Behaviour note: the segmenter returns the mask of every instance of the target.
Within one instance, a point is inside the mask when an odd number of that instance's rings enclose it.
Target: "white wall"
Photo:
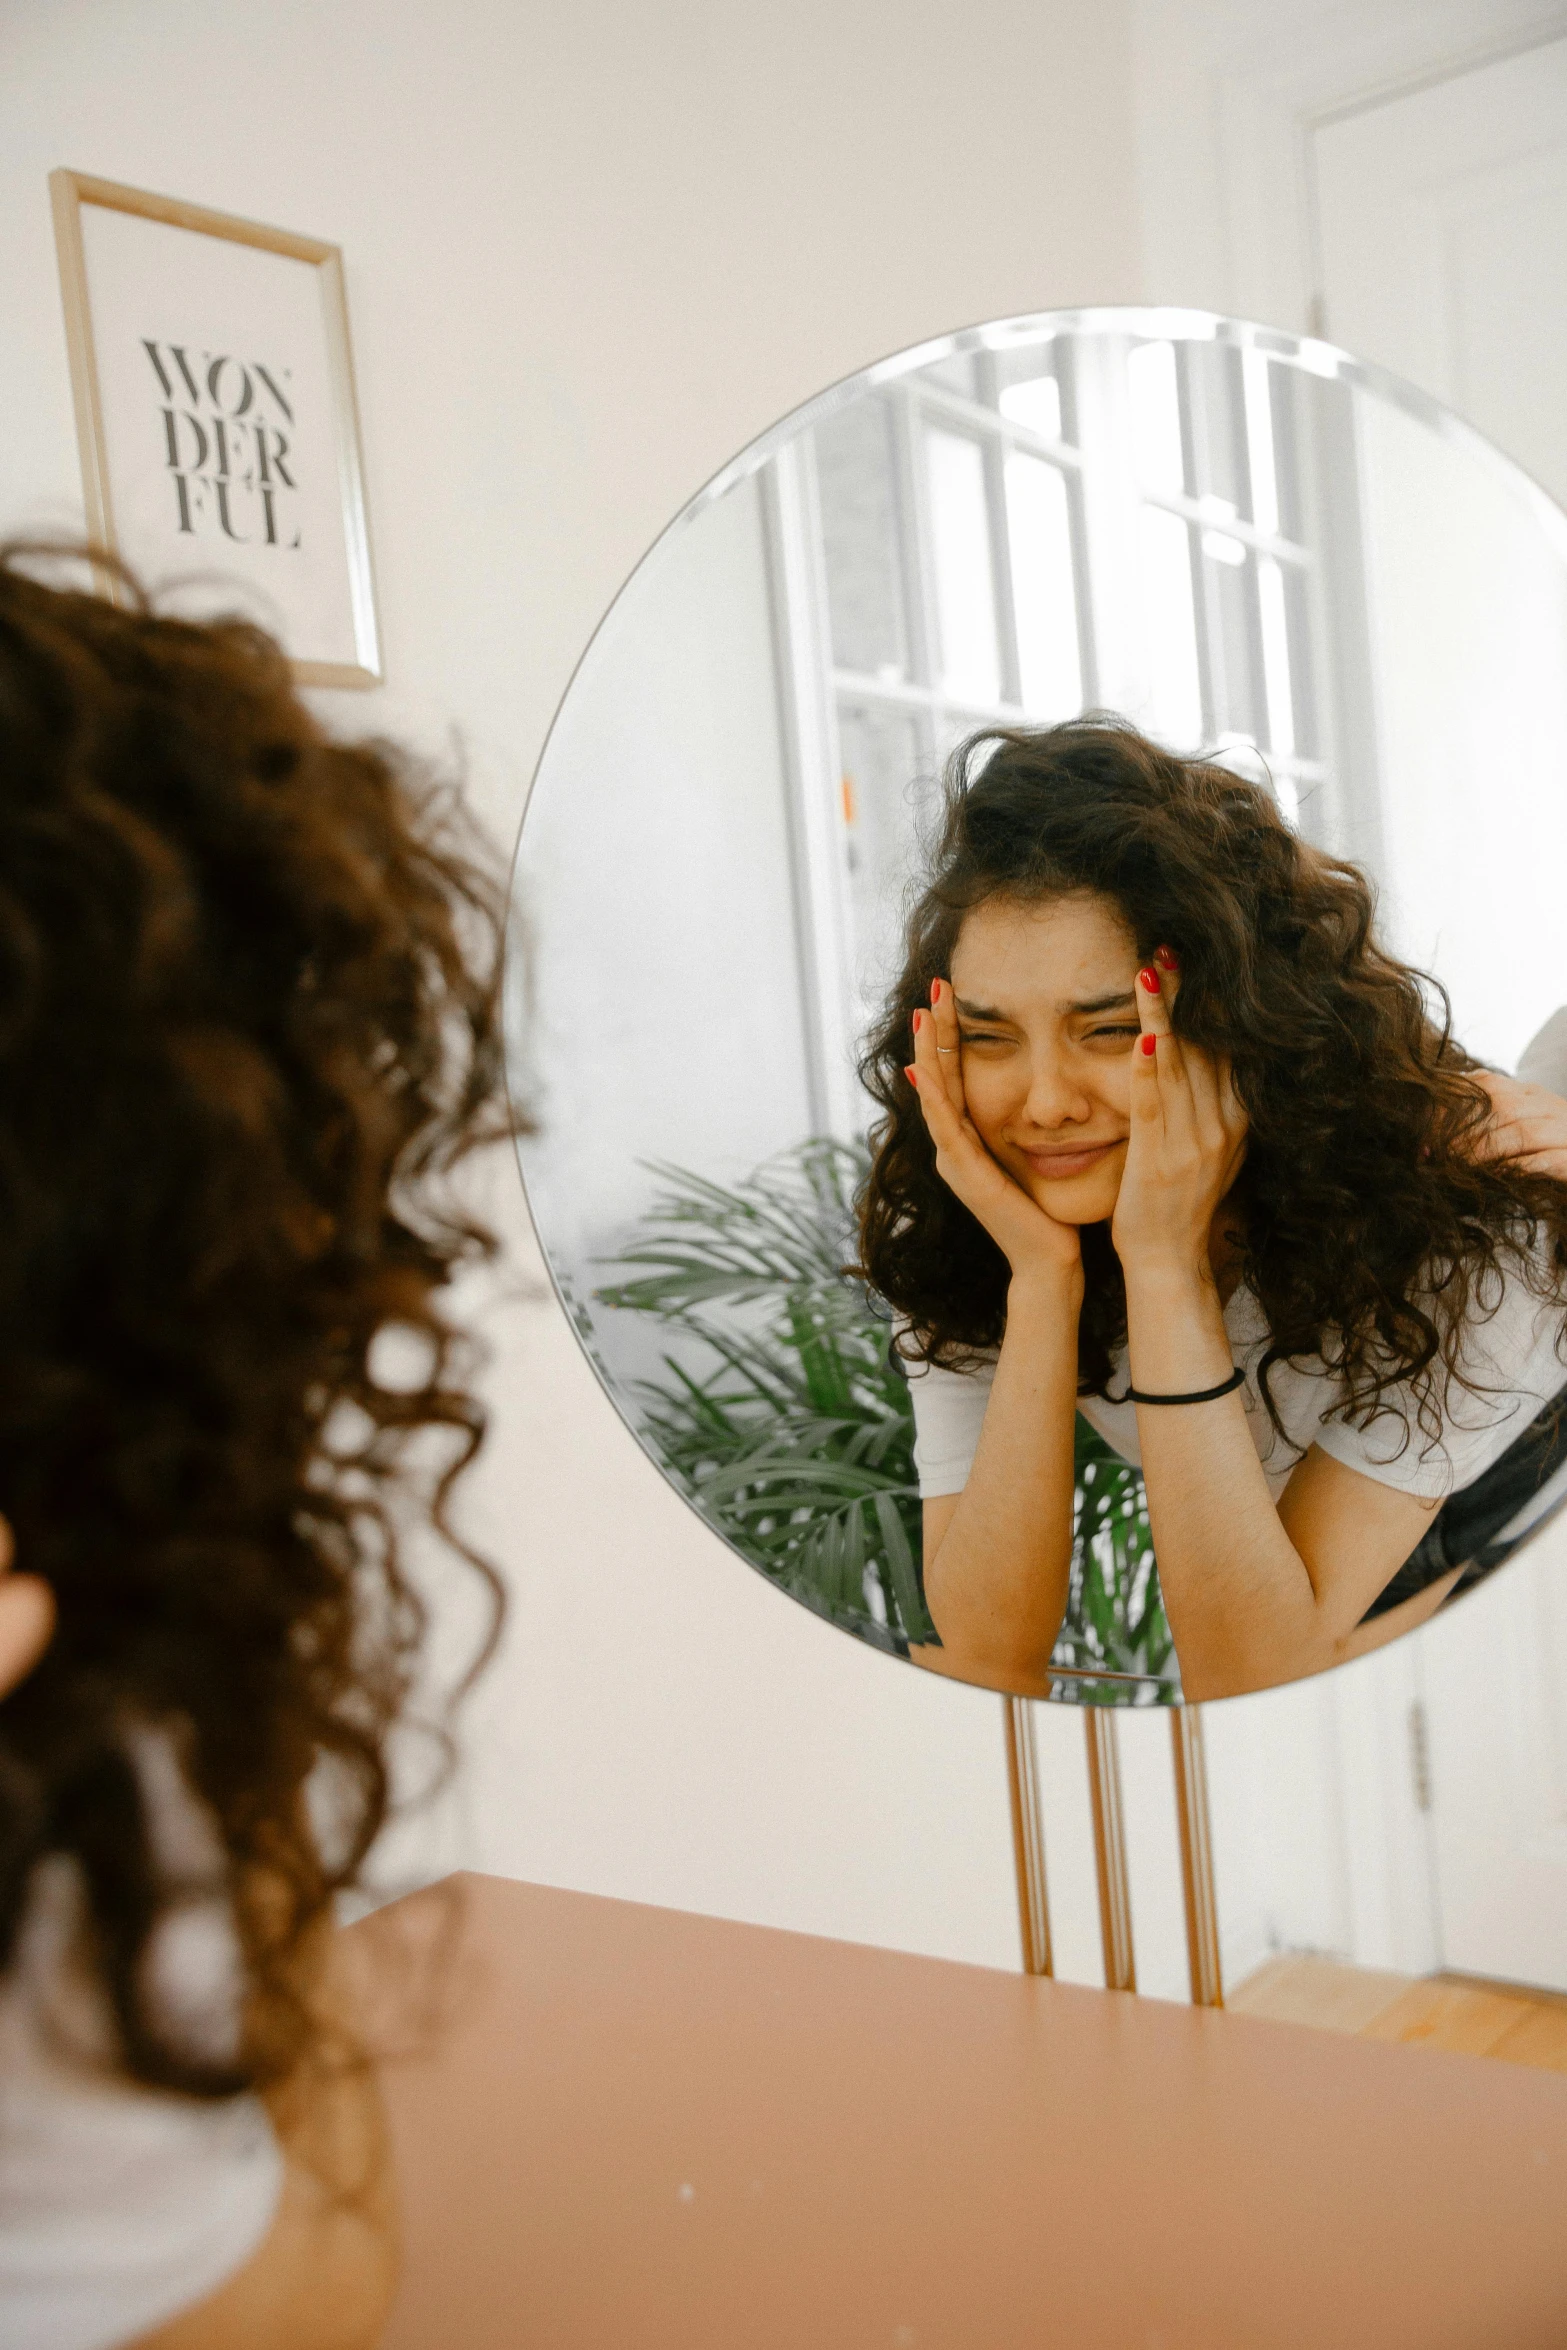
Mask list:
[[[80,491],[44,177],[58,163],[337,240],[345,250],[389,684],[334,714],[441,746],[461,734],[476,794],[508,846],[550,714],[600,613],[655,532],[718,465],[785,409],[874,356],[967,321],[1061,304],[1135,299],[1140,289],[1127,0],[799,1],[785,9],[684,0],[447,0],[8,0],[0,21],[0,315],[7,359],[0,526],[80,518]],[[1013,1965],[1017,1948],[998,1703],[863,1651],[744,1573],[661,1484],[605,1401],[552,1304],[492,1290],[494,1438],[469,1513],[513,1587],[509,1646],[470,1713],[459,1792],[394,1864],[411,1874],[460,1861],[601,1891]],[[493,1169],[494,1198],[525,1270],[525,1224],[511,1171]]]

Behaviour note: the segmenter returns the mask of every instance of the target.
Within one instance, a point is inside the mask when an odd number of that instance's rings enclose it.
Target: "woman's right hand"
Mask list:
[[[935,1149],[937,1173],[1004,1252],[1015,1279],[1039,1272],[1083,1280],[1078,1227],[1050,1217],[990,1155],[968,1115],[963,1084],[961,1044],[951,982],[937,979],[932,985],[932,1009],[913,1013],[915,1064],[905,1072],[914,1086]]]

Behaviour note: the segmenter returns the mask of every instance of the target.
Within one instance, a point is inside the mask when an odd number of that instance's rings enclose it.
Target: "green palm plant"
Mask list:
[[[644,1439],[703,1515],[773,1581],[884,1646],[930,1639],[933,1631],[918,1579],[920,1513],[906,1382],[888,1354],[888,1325],[873,1318],[863,1288],[842,1269],[854,1249],[854,1193],[864,1173],[864,1153],[832,1140],[814,1140],[767,1163],[731,1189],[676,1167],[653,1166],[663,1184],[632,1243],[612,1261],[625,1278],[595,1292],[600,1304],[653,1317],[689,1343],[663,1358],[664,1377],[635,1383]]]
[[[936,1639],[919,1576],[921,1525],[909,1388],[863,1283],[844,1270],[856,1251],[854,1202],[869,1167],[865,1148],[818,1137],[780,1154],[729,1188],[672,1165],[650,1167],[662,1184],[631,1242],[610,1261],[622,1278],[594,1292],[599,1305],[651,1318],[671,1335],[660,1376],[632,1382],[642,1439],[713,1527],[780,1586],[860,1636],[897,1650]],[[1075,1674],[1167,1675],[1173,1650],[1159,1595],[1141,1479],[1079,1418],[1076,1445],[1077,1490],[1071,1597],[1055,1661]],[[1069,1681],[1061,1692],[1111,1703],[1136,1697],[1135,1686]]]

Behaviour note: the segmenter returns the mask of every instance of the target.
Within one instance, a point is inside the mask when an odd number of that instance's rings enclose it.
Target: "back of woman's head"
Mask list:
[[[438,1296],[454,1268],[490,1244],[440,1190],[441,1171],[500,1122],[496,887],[458,805],[386,746],[333,742],[299,701],[277,646],[252,626],[161,618],[123,581],[118,603],[31,577],[14,558],[0,565],[0,1512],[13,1526],[18,1563],[53,1586],[58,1628],[42,1663],[0,1711],[0,1966],[8,1956],[36,1860],[67,1852],[84,1871],[97,1962],[112,1993],[129,2068],[143,2078],[218,2091],[286,2068],[307,2030],[295,1963],[312,1927],[357,1870],[387,1806],[386,1738],[411,1674],[423,1612],[399,1562],[396,1522],[433,1511],[482,1430]],[[244,2046],[216,2065],[178,2043],[149,2000],[149,1947],[179,1896],[151,1834],[135,1756],[149,1730],[172,1742],[185,1783],[209,1809],[250,1987]]]
[[[1481,1288],[1481,1271],[1539,1221],[1563,1230],[1562,1187],[1480,1156],[1476,1143],[1490,1108],[1469,1056],[1450,1037],[1441,988],[1384,951],[1374,934],[1375,894],[1359,869],[1313,846],[1282,818],[1268,790],[1210,759],[1179,757],[1113,716],[1092,716],[1050,728],[980,733],[959,748],[949,769],[944,818],[909,925],[906,963],[867,1046],[861,1075],[885,1112],[862,1216],[865,1271],[911,1323],[920,1352],[952,1362],[1000,1340],[1007,1274],[999,1250],[935,1174],[933,1147],[904,1072],[913,1013],[947,974],[966,914],[997,897],[1032,905],[1087,891],[1113,901],[1142,961],[1167,945],[1180,961],[1175,1027],[1230,1066],[1250,1125],[1240,1193],[1246,1212],[1246,1270],[1275,1334],[1271,1359],[1329,1351],[1346,1374],[1353,1404],[1368,1407],[1394,1381],[1456,1356],[1458,1327]],[[1124,1329],[1124,1293],[1105,1233],[1084,1237],[1090,1279],[1080,1354],[1085,1386],[1102,1388]],[[1445,1311],[1430,1311],[1432,1283],[1444,1291]]]

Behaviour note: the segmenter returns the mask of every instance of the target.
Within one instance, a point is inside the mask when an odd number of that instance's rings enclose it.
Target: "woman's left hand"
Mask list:
[[[1150,1270],[1209,1278],[1211,1229],[1216,1211],[1236,1179],[1245,1154],[1247,1120],[1234,1091],[1229,1067],[1173,1032],[1171,1010],[1179,983],[1172,955],[1161,968],[1152,964],[1139,971],[1135,985],[1142,1033],[1133,1045],[1129,1149],[1110,1231],[1126,1274]]]

